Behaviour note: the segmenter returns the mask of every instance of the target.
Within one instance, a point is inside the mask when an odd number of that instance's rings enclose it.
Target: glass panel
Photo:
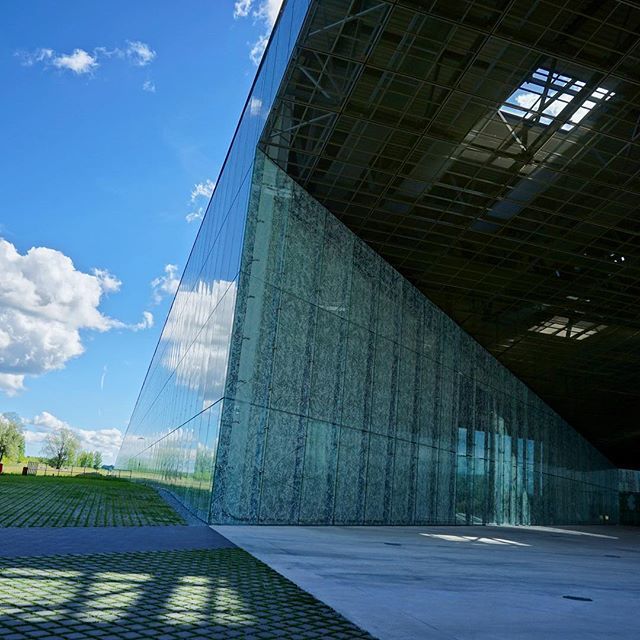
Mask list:
[[[134,475],[170,488],[195,513],[206,520],[209,515],[220,412],[225,391],[247,215],[250,199],[256,146],[308,8],[310,0],[288,0],[277,24],[258,72],[184,272],[167,320],[134,409],[117,462],[117,467],[132,469]],[[243,521],[257,516],[249,503],[240,505],[240,501],[224,510],[228,517]],[[309,247],[295,247],[288,270],[292,277],[305,272],[294,263],[309,252]],[[295,237],[302,241],[312,238],[311,234],[298,233]],[[260,390],[249,386],[250,391]]]

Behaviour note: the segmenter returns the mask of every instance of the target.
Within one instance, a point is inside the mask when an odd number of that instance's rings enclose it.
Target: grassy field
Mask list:
[[[0,527],[134,526],[184,524],[183,519],[171,509],[153,489],[145,485],[117,479],[70,477],[48,477],[1,475],[0,480]]]
[[[157,551],[148,552],[0,559],[0,626],[6,638],[72,638],[76,640],[154,638],[165,640],[246,638],[325,639],[372,638],[338,614],[259,561],[240,549]]]

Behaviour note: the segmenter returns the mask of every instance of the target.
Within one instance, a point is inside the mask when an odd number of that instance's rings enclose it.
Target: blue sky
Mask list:
[[[34,0],[3,4],[0,14],[0,71],[5,95],[0,104],[0,135],[5,150],[0,159],[0,410],[17,412],[27,423],[27,452],[36,455],[46,434],[64,423],[75,429],[85,447],[101,449],[110,462],[124,431],[167,312],[170,299],[200,224],[199,218],[222,163],[254,75],[261,48],[279,6],[280,0],[193,0],[183,3],[161,0],[95,2]]]

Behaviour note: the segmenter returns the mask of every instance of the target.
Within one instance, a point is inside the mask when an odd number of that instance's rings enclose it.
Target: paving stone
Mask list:
[[[186,523],[153,488],[143,484],[110,478],[53,477],[1,475],[0,480],[0,527],[59,527],[80,526],[84,527],[164,525]]]
[[[45,537],[40,544],[18,547],[39,555],[21,555],[4,552],[0,560],[0,640],[204,640],[264,640],[316,638],[372,638],[332,610],[244,551],[231,545],[219,535],[225,545],[199,535],[196,527],[146,527],[171,531],[172,538],[193,541],[194,547],[167,549],[160,537],[148,536],[157,547],[139,549],[140,536],[130,536],[121,528],[113,528],[110,535],[120,539],[126,552],[95,553],[96,541],[87,547],[86,540],[71,544],[79,553],[56,553],[54,544],[44,553],[51,530],[41,529]],[[122,514],[129,513],[130,521],[140,521],[133,508],[120,509],[115,499],[113,509],[114,519],[122,523]],[[48,512],[57,514],[58,522],[71,521],[63,515],[76,503],[72,499],[56,509],[52,507]],[[44,521],[25,515],[22,526]],[[9,542],[17,549],[19,536],[12,537],[9,527]],[[5,499],[0,478],[0,514]],[[85,530],[91,537],[101,529]],[[81,529],[66,529],[70,536]],[[64,501],[64,494],[55,498]],[[103,507],[96,507],[98,515]]]

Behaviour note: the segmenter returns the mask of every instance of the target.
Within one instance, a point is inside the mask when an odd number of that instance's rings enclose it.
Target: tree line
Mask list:
[[[77,437],[70,428],[63,427],[47,435],[43,450],[44,455],[36,458],[57,469],[64,467],[75,466],[97,469],[101,468],[103,460],[101,451],[82,451]],[[0,414],[0,463],[9,459],[17,462],[25,460],[25,441],[23,424],[18,415],[11,413]]]

